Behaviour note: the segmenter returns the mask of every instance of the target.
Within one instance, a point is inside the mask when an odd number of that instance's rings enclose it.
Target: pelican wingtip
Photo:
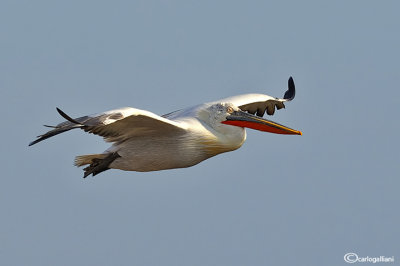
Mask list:
[[[294,81],[291,75],[288,80],[288,89],[285,93],[283,98],[288,101],[290,101],[294,99],[295,95],[295,86]]]

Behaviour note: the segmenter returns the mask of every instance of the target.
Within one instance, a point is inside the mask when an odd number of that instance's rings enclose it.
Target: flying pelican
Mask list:
[[[283,99],[261,94],[246,94],[227,98],[213,102],[198,105],[159,116],[148,111],[128,107],[76,118],[72,118],[57,107],[58,113],[67,120],[55,126],[45,126],[54,128],[30,143],[29,146],[61,133],[78,128],[90,133],[103,137],[106,142],[111,142],[112,146],[103,153],[77,156],[74,163],[77,167],[88,165],[84,170],[84,178],[90,175],[94,176],[108,169],[119,169],[127,171],[139,171],[143,172],[177,168],[190,167],[218,154],[235,150],[242,146],[246,138],[245,127],[257,130],[279,134],[289,134],[302,135],[302,132],[263,118],[265,112],[269,115],[273,115],[276,109],[284,108],[284,102],[293,100],[295,96],[295,85],[291,76],[288,81],[288,89],[285,93]]]

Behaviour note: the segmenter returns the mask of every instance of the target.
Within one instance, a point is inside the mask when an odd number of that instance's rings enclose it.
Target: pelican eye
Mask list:
[[[228,106],[227,109],[227,113],[231,114],[231,112],[232,114],[234,110],[233,109],[231,106]]]

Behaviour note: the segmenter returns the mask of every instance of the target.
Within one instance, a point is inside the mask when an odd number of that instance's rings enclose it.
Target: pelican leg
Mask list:
[[[85,178],[91,174],[94,176],[100,173],[109,169],[109,165],[116,159],[120,157],[122,157],[116,152],[112,153],[111,153],[106,157],[102,159],[97,158],[93,159],[91,164],[87,167],[82,170],[84,170],[84,174],[83,178]]]

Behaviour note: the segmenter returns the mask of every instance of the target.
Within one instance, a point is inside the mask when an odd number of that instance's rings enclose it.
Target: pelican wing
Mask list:
[[[119,142],[134,137],[146,135],[146,136],[161,135],[159,134],[166,135],[173,134],[178,135],[185,132],[185,127],[178,123],[162,117],[148,111],[127,107],[89,116],[85,116],[74,119],[67,115],[61,110],[57,108],[57,110],[67,121],[59,124],[56,126],[46,126],[54,128],[54,129],[40,136],[34,141],[29,144],[30,146],[48,138],[66,131],[77,128],[80,128],[87,132],[103,137],[108,142]]]
[[[288,81],[288,89],[285,93],[283,98],[277,98],[262,94],[248,94],[236,96],[231,97],[220,100],[222,102],[229,102],[239,107],[241,110],[246,111],[252,114],[256,114],[259,116],[263,116],[265,112],[269,115],[273,115],[276,109],[278,110],[285,107],[284,102],[290,101],[294,99],[295,95],[295,87],[294,82],[291,76]]]

